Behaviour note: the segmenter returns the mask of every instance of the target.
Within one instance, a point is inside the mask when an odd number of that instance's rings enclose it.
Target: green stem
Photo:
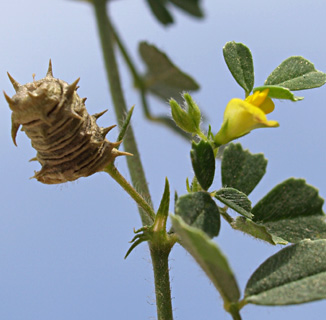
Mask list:
[[[126,63],[131,73],[132,73],[134,83],[135,82],[136,87],[144,87],[143,81],[138,72],[130,56],[120,38],[114,26],[112,26],[112,31],[115,38],[115,40]]]
[[[109,16],[107,15],[106,0],[93,0],[92,3],[94,7],[103,53],[111,93],[119,125],[122,125],[124,116],[127,112],[126,104],[124,98],[120,82],[120,78],[116,61],[113,43],[113,32]],[[154,246],[150,244],[150,249],[153,266],[155,285],[156,299],[158,320],[173,320],[170,285],[169,275],[168,258],[171,247],[167,248],[163,245]],[[128,193],[133,196],[137,203],[142,203],[143,209],[139,209],[143,225],[151,225],[153,221],[151,220],[153,214],[151,200],[144,172],[139,155],[136,143],[131,126],[130,126],[124,140],[124,145],[126,150],[134,154],[134,157],[128,157],[127,160],[132,182],[134,186],[136,185],[139,191],[148,202],[140,200],[138,192],[134,193],[131,188],[127,188]],[[111,168],[109,173],[120,181],[121,177]],[[123,180],[121,186],[127,186]]]
[[[238,302],[236,303],[232,303],[229,307],[227,311],[230,313],[233,319],[234,320],[240,320],[242,319],[240,314],[239,311],[239,304]]]
[[[228,206],[223,207],[225,208],[220,208],[223,210],[220,210],[220,213],[225,220],[230,224],[233,222],[234,222],[234,220],[227,212]]]
[[[115,39],[116,42],[127,65],[133,77],[133,80],[136,87],[139,88],[143,107],[146,118],[150,120],[155,120],[155,119],[151,114],[146,97],[146,90],[145,85],[131,58],[114,27],[112,29]]]
[[[123,57],[132,75],[135,87],[139,89],[144,114],[147,119],[153,122],[159,123],[171,129],[189,141],[191,136],[186,133],[182,130],[178,128],[175,124],[169,117],[163,116],[154,116],[151,112],[148,102],[147,97],[147,92],[146,85],[141,75],[137,70],[135,65],[132,60],[130,55],[127,50],[114,27],[111,24],[113,34],[116,42]]]
[[[236,311],[231,313],[233,320],[241,320],[242,319],[240,314],[239,311]]]
[[[150,245],[151,256],[153,265],[154,276],[155,282],[155,287],[157,310],[157,320],[172,320],[173,318],[171,295],[169,273],[168,258],[171,247],[170,246],[164,247],[155,247]]]
[[[120,76],[119,73],[114,50],[112,28],[106,6],[106,0],[93,0],[92,4],[94,7],[96,18],[102,49],[107,75],[108,81],[110,85],[110,90],[119,126],[121,126],[127,110],[126,104],[121,86]],[[130,125],[123,142],[126,150],[134,155],[133,157],[127,157],[127,162],[130,173],[132,184],[137,187],[138,192],[146,199],[152,207],[152,203],[145,175],[140,158],[132,127]],[[150,225],[152,222],[141,208],[139,211],[143,225]]]
[[[114,165],[115,164],[110,164],[105,168],[105,172],[109,173],[112,178],[133,198],[138,205],[138,206],[142,208],[147,215],[149,220],[154,221],[155,217],[155,213],[153,209],[143,197],[134,189],[120,173]]]

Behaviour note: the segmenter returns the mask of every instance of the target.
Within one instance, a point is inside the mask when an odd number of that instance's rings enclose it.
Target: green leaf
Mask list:
[[[295,96],[294,95],[289,89],[284,87],[272,85],[264,85],[266,86],[262,86],[254,88],[253,91],[254,92],[258,90],[258,91],[262,91],[266,89],[269,89],[268,95],[270,98],[279,99],[284,99],[294,101],[299,101],[303,99],[303,97],[299,97]]]
[[[196,17],[203,17],[203,13],[199,5],[200,0],[170,0],[170,2],[174,4],[188,13]]]
[[[176,203],[175,208],[175,214],[181,216],[186,223],[196,228],[203,230],[209,237],[213,237],[219,235],[220,225],[220,215],[219,210],[215,202],[211,197],[209,193],[200,191],[199,192],[195,192],[179,197]]]
[[[315,241],[305,240],[293,245],[285,248],[265,261],[254,273],[248,281],[245,291],[245,302],[262,305],[281,305],[298,304],[326,298],[326,240],[319,240]]]
[[[248,150],[243,151],[241,144],[231,144],[224,150],[221,167],[222,173],[222,185],[225,187],[231,187],[236,189],[248,195],[256,186],[262,178],[266,172],[267,160],[265,159],[263,154],[251,154]]]
[[[323,215],[322,206],[324,201],[318,194],[318,190],[310,185],[306,184],[305,180],[301,179],[290,178],[281,183],[274,188],[262,199],[256,204],[252,211],[254,215],[254,221],[261,222],[266,222],[275,221],[286,218],[292,218],[304,216],[319,215]]]
[[[264,84],[267,85],[274,85],[281,86],[293,91],[298,90],[310,89],[314,88],[319,87],[325,84],[326,80],[326,74],[322,72],[315,69],[314,64],[300,56],[292,56],[281,63],[268,77]]]
[[[167,25],[173,23],[173,18],[172,16],[166,8],[164,4],[165,4],[166,1],[158,0],[147,0],[148,3],[152,12],[155,16],[162,24]]]
[[[215,193],[215,198],[217,199],[232,209],[244,216],[250,218],[252,218],[251,209],[251,202],[247,197],[245,194],[238,190],[233,188],[222,188]]]
[[[181,98],[181,92],[186,91],[194,91],[199,89],[199,86],[192,77],[182,71],[172,63],[168,56],[153,45],[151,45],[145,42],[141,42],[139,46],[140,55],[147,66],[147,72],[145,76],[145,82],[146,88],[152,93],[165,100],[169,100],[172,96],[176,101],[180,102]]]
[[[241,43],[237,43],[233,41],[226,43],[223,49],[223,53],[225,61],[230,71],[234,78],[241,87],[248,93],[250,93],[253,87],[254,83],[254,72],[253,61],[251,53],[248,47]]]
[[[240,296],[240,294],[236,280],[226,258],[215,243],[208,238],[203,232],[186,224],[179,216],[170,216],[172,221],[173,228],[180,238],[181,244],[193,257],[205,272],[223,298],[225,304],[229,304],[231,302],[237,302]]]
[[[302,217],[289,218],[277,221],[264,222],[264,226],[272,233],[276,236],[283,237],[290,242],[295,243],[301,240],[306,239],[314,239],[312,240],[321,239],[326,239],[326,221],[324,215],[310,215],[312,216]]]
[[[324,201],[318,194],[318,190],[311,186],[306,184],[304,180],[291,178],[278,185],[273,189],[262,199],[258,202],[252,210],[254,216],[253,221],[266,227],[269,232],[290,242],[295,242],[307,238],[313,239],[326,238],[326,229],[325,216],[322,210],[322,206]]]
[[[237,217],[231,224],[232,227],[237,230],[241,231],[250,235],[256,238],[266,241],[271,244],[273,245],[280,244],[286,245],[289,242],[269,232],[265,226],[256,223],[251,220],[244,217]]]
[[[204,190],[208,190],[212,183],[214,178],[215,170],[215,159],[213,150],[209,142],[201,140],[198,144],[196,142],[192,142],[192,149],[190,153],[191,155],[192,165],[197,179],[199,183]]]

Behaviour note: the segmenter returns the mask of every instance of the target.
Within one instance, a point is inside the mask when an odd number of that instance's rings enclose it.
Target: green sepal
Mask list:
[[[250,93],[254,85],[254,69],[252,56],[251,52],[248,47],[241,43],[237,43],[233,41],[226,43],[223,49],[223,53],[225,61],[232,75],[236,81],[245,91],[248,95]]]
[[[253,221],[258,224],[265,226],[269,232],[290,242],[296,242],[306,238],[317,239],[326,238],[326,226],[325,215],[322,210],[324,201],[319,195],[317,189],[309,185],[302,179],[297,179],[291,178],[281,183],[274,188],[252,208],[252,213],[254,214]]]
[[[257,87],[253,89],[253,92],[258,91],[262,91],[266,89],[269,89],[268,95],[270,98],[277,99],[281,99],[290,100],[294,102],[304,99],[303,97],[299,97],[295,96],[294,95],[289,89],[284,87],[273,85],[267,85],[263,86]]]
[[[183,93],[182,96],[185,102],[184,104],[186,105],[188,114],[190,119],[191,119],[195,127],[199,130],[199,127],[201,119],[201,113],[200,109],[189,93]]]
[[[189,178],[187,178],[186,181],[186,188],[188,193],[191,193],[192,192],[190,183],[189,182]]]
[[[211,238],[218,235],[220,230],[220,214],[219,209],[215,202],[211,197],[209,193],[202,191],[197,192],[193,192],[180,197],[178,199],[175,206],[175,214],[182,217],[185,222],[191,226],[199,229],[205,232]]]
[[[247,150],[243,150],[241,144],[234,144],[232,143],[226,147],[223,154],[221,167],[222,185],[225,187],[231,187],[236,189],[248,195],[249,195],[263,177],[266,171],[267,161],[262,154],[252,154]]]
[[[199,183],[196,177],[197,176],[194,176],[190,186],[190,192],[195,192],[202,191],[202,188]]]
[[[264,84],[267,85],[274,85],[281,86],[287,88],[292,91],[310,89],[314,88],[319,87],[325,84],[326,80],[326,74],[320,71],[316,70],[313,63],[306,59],[300,56],[292,56],[285,60],[269,75]]]
[[[215,171],[215,159],[213,150],[210,143],[206,141],[202,140],[198,143],[192,141],[192,149],[190,153],[191,155],[192,166],[196,177],[203,190],[208,190],[212,183],[213,183]]]
[[[200,127],[201,113],[199,108],[192,98],[187,92],[183,94],[184,101],[184,105],[182,108],[174,99],[170,99],[169,103],[170,103],[172,117],[178,127],[179,126],[183,130],[189,133],[195,134],[200,132]]]
[[[283,249],[266,260],[253,274],[250,278],[246,286],[244,303],[251,303],[261,305],[284,305],[299,304],[322,299],[326,299],[326,240],[318,240],[314,241],[308,240],[303,241]]]
[[[248,218],[252,218],[253,216],[251,212],[251,202],[245,194],[238,190],[233,188],[223,188],[213,193],[215,197],[215,198],[240,214]]]
[[[238,301],[240,294],[236,280],[225,256],[214,242],[210,240],[208,236],[204,232],[185,223],[181,217],[171,215],[171,217],[173,228],[179,237],[181,245],[189,252],[201,267],[219,292],[224,301],[225,309],[229,312],[230,303]]]
[[[182,71],[176,66],[172,62],[168,56],[153,45],[151,45],[146,42],[141,42],[139,45],[139,51],[141,56],[147,67],[147,71],[144,77],[144,82],[145,88],[155,95],[166,101],[172,97],[178,102],[182,101],[180,93],[184,91],[195,91],[199,89],[199,86],[195,80],[187,74]]]

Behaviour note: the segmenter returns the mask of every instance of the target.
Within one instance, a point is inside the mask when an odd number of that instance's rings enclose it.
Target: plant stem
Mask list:
[[[241,314],[234,314],[236,315],[232,314],[232,316],[233,320],[242,320],[241,316],[239,315]]]
[[[123,119],[127,111],[126,105],[123,94],[120,82],[120,78],[115,56],[113,44],[113,33],[111,23],[107,14],[106,0],[93,0],[92,3],[94,7],[103,53],[111,93],[119,125],[123,124]],[[131,126],[130,125],[124,140],[124,145],[126,150],[134,154],[134,157],[128,157],[127,160],[132,182],[134,186],[136,185],[139,192],[134,193],[132,189],[124,183],[126,181],[120,180],[122,176],[109,166],[108,171],[125,189],[134,198],[137,203],[143,207],[140,211],[142,222],[144,226],[152,224],[152,219],[153,211],[148,188],[144,172]],[[171,247],[166,247],[166,244],[158,245],[150,245],[150,251],[153,264],[156,298],[158,320],[173,320],[169,275],[168,258]],[[143,197],[149,201],[142,201]],[[139,198],[139,193],[144,196]]]
[[[235,311],[231,313],[233,320],[242,320],[241,316],[239,312],[240,311]]]
[[[112,178],[133,198],[138,205],[138,206],[142,208],[147,215],[149,220],[154,221],[155,217],[155,213],[153,209],[143,197],[136,191],[120,173],[115,166],[112,163],[105,168],[105,172],[109,173]]]
[[[102,49],[107,75],[108,81],[110,85],[110,90],[119,126],[121,126],[127,110],[126,104],[121,86],[120,77],[116,60],[113,43],[114,37],[112,33],[112,29],[106,6],[107,0],[93,0],[92,4],[94,7],[96,18]],[[152,203],[148,187],[138,150],[133,131],[130,125],[123,142],[126,150],[134,155],[132,158],[128,156],[127,162],[130,173],[132,184],[137,187],[138,192],[146,199],[152,207]],[[139,210],[143,226],[150,225],[153,221],[141,209]]]
[[[150,245],[151,256],[153,265],[154,276],[155,282],[155,287],[157,310],[157,316],[158,320],[172,320],[173,318],[171,296],[169,273],[168,258],[171,247],[163,247],[158,248]]]
[[[228,206],[223,207],[225,208],[220,208],[223,210],[220,210],[220,213],[225,220],[230,224],[233,222],[234,222],[234,220],[227,212]]]
[[[143,108],[144,114],[147,119],[153,122],[159,123],[171,129],[176,133],[180,135],[188,141],[191,139],[191,135],[188,134],[175,125],[174,121],[170,117],[164,116],[154,116],[151,112],[147,99],[147,89],[144,80],[138,71],[129,54],[127,50],[114,27],[111,25],[112,30],[114,38],[125,61],[132,75],[135,87],[139,90]]]

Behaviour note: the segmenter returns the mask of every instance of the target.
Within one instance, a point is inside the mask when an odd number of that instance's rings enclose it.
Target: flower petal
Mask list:
[[[270,98],[266,97],[266,92],[262,95],[258,92],[244,100],[236,98],[230,100],[225,110],[224,115],[223,123],[220,131],[216,134],[214,139],[217,144],[221,145],[247,134],[254,129],[266,127],[278,127],[279,125],[277,121],[271,120],[267,120],[266,113],[271,112],[274,108],[274,104]],[[259,105],[255,105],[251,102],[255,102]]]
[[[266,89],[262,91],[257,91],[252,94],[252,95],[249,96],[244,100],[258,107],[262,104],[268,95],[269,89]]]
[[[261,104],[259,108],[266,114],[268,114],[272,112],[274,110],[275,106],[273,100],[268,97],[266,97],[265,101]]]

